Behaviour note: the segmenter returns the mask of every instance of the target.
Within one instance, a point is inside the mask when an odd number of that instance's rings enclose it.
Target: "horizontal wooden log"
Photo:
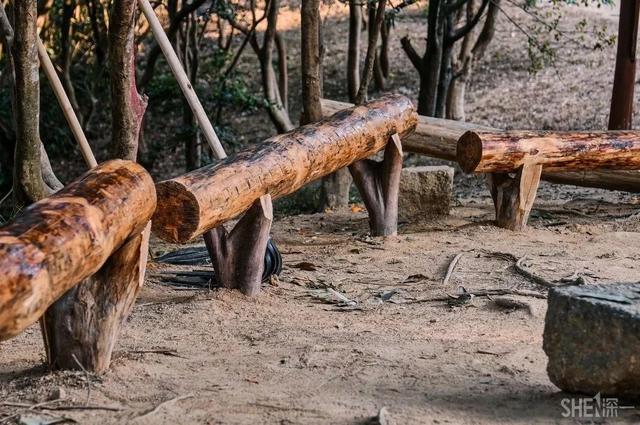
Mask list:
[[[72,287],[99,270],[113,252],[125,243],[130,237],[139,235],[155,210],[156,198],[152,179],[140,165],[129,161],[115,160],[99,165],[59,192],[28,207],[11,223],[0,229],[0,321],[0,341],[12,337],[40,318],[47,308]]]
[[[157,189],[159,206],[153,218],[153,231],[162,239],[173,242],[186,242],[217,226],[247,210],[261,195],[270,194],[273,199],[293,192],[308,183],[370,156],[383,149],[394,132],[403,135],[410,133],[416,126],[417,116],[410,100],[403,96],[391,95],[364,105],[342,111],[324,120],[269,139],[255,148],[233,156],[220,163],[204,167],[181,176],[158,184]]]
[[[640,132],[628,131],[550,132],[516,131],[503,132],[468,131],[459,139],[457,147],[457,160],[463,170],[467,172],[486,173],[491,172],[504,173],[513,172],[525,164],[540,165],[547,171],[575,171],[601,169],[640,169]]]
[[[416,130],[407,137],[402,138],[403,150],[407,152],[415,153],[449,161],[456,161],[457,140],[467,131],[500,131],[494,128],[465,122],[419,116]],[[542,175],[542,179],[553,183],[624,191],[636,193],[640,192],[640,171],[632,170],[614,170],[558,172],[549,173],[545,170]],[[351,107],[351,104],[327,99],[322,99],[323,114],[330,115],[340,110]]]

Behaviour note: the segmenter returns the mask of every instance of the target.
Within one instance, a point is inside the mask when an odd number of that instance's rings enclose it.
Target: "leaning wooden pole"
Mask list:
[[[456,147],[459,138],[467,131],[500,131],[496,129],[471,123],[429,117],[419,116],[417,127],[413,133],[402,139],[403,148],[405,152],[415,153],[449,161],[456,161]],[[624,191],[636,193],[640,192],[640,172],[632,170],[590,170],[583,171],[543,172],[542,179],[553,183]],[[323,113],[327,116],[344,109],[352,107],[352,104],[322,98]]]
[[[269,139],[256,148],[239,154],[218,164],[207,166],[176,178],[159,183],[156,187],[160,205],[153,218],[153,229],[158,236],[171,242],[186,242],[236,216],[245,211],[262,195],[268,194],[275,198],[291,193],[307,183],[373,155],[384,148],[393,134],[404,135],[410,133],[416,126],[417,116],[410,100],[402,96],[388,96],[379,100],[343,111],[321,121]],[[178,217],[176,211],[182,212]]]
[[[67,95],[51,60],[45,48],[40,39],[38,39],[37,44],[38,54],[41,65],[63,112],[74,138],[78,144],[82,155],[89,168],[93,168],[97,166],[97,162],[86,137],[75,112]]]
[[[0,287],[0,341],[12,337],[40,318],[48,307],[79,282],[100,270],[111,255],[133,237],[137,237],[147,224],[155,208],[156,200],[153,182],[148,173],[139,165],[129,161],[115,160],[101,164],[59,192],[34,204],[26,209],[10,224],[0,229],[0,272],[3,277]],[[102,287],[103,293],[118,291],[118,286]],[[78,317],[79,322],[90,318]]]
[[[148,0],[138,0],[139,6],[146,18],[152,30],[152,32],[168,63],[170,68],[195,116],[202,131],[216,159],[222,159],[226,158],[226,154],[205,111],[190,82],[164,30],[151,5]]]

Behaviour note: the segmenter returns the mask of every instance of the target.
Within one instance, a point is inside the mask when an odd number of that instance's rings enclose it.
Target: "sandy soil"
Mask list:
[[[546,290],[516,273],[513,258],[528,257],[527,264],[534,273],[554,282],[578,272],[592,283],[639,281],[640,236],[635,195],[543,185],[528,232],[514,233],[491,226],[492,213],[486,193],[477,178],[457,178],[456,205],[449,218],[422,224],[401,223],[399,237],[385,240],[367,238],[366,214],[362,212],[282,217],[273,225],[274,237],[284,255],[285,266],[282,275],[253,300],[228,290],[181,290],[159,283],[157,273],[181,268],[151,263],[146,285],[121,336],[110,372],[100,378],[80,372],[46,372],[39,328],[35,325],[19,336],[0,345],[0,400],[30,405],[63,395],[62,405],[81,404],[114,409],[48,411],[50,415],[93,424],[343,424],[366,424],[385,406],[393,424],[575,423],[561,417],[560,401],[566,397],[546,378],[542,336],[546,299],[530,296],[514,296],[529,308],[507,311],[481,295],[468,305],[454,308],[443,299],[463,285],[469,292],[490,289],[525,289],[544,296]],[[479,67],[469,93],[469,120],[505,127],[538,128],[601,128],[605,125],[613,63],[613,49],[602,52],[575,52],[560,64],[564,81],[551,69],[529,78],[523,63],[526,53],[517,45],[520,35],[503,22],[485,65]],[[413,70],[398,50],[390,89],[415,94]],[[336,93],[343,47],[329,50],[328,91]],[[418,14],[407,14],[399,23],[394,42],[409,29],[419,34]],[[321,301],[331,288],[358,302],[353,308]],[[343,39],[346,29],[343,17],[326,34],[331,40]],[[640,423],[640,410],[630,410],[613,422]],[[442,281],[452,258],[463,253],[447,285]],[[1,415],[25,413],[27,408],[0,405]],[[264,126],[247,129],[257,138],[271,131],[265,120]],[[152,255],[172,248],[153,241]],[[596,15],[615,27],[615,16]],[[581,14],[571,10],[568,18],[576,20]]]

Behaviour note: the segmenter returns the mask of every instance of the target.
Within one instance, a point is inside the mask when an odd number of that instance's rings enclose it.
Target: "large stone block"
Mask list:
[[[440,216],[448,215],[450,211],[453,185],[454,169],[448,166],[422,166],[418,167],[407,167],[402,170],[399,197],[399,218],[404,221],[413,222],[418,222]]]
[[[550,380],[561,389],[570,392],[635,397],[640,396],[640,284],[613,284],[609,285],[595,285],[573,286],[552,289],[549,294],[548,307],[545,323],[543,348],[549,359],[547,370]]]

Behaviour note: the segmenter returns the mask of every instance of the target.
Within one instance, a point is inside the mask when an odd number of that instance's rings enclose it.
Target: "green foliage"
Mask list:
[[[512,0],[506,0],[511,4],[520,8],[531,17],[531,24],[520,25],[508,16],[507,17],[527,38],[527,51],[530,62],[529,71],[534,74],[547,66],[553,66],[559,57],[560,48],[568,43],[577,47],[587,49],[600,50],[614,45],[616,41],[616,35],[611,33],[606,24],[597,25],[589,23],[586,18],[582,19],[571,28],[563,27],[563,13],[565,5],[576,6],[605,6],[612,7],[615,3],[611,0],[551,0],[551,2],[540,5],[537,0],[526,0],[522,5]]]

